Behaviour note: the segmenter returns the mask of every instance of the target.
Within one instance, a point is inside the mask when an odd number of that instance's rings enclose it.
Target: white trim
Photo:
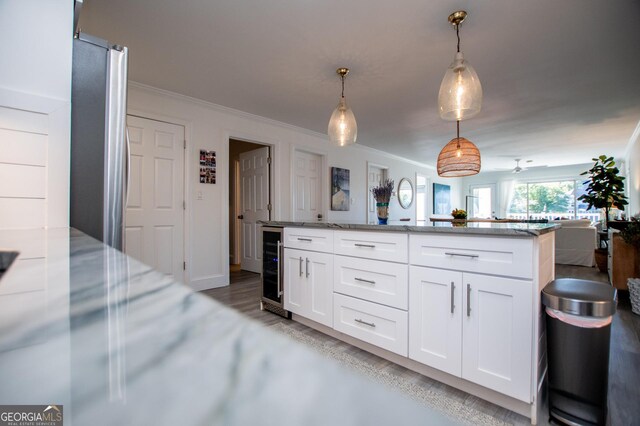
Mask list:
[[[189,102],[205,108],[253,120],[311,136],[324,140],[329,145],[330,143],[326,134],[321,133],[279,121],[246,112],[188,96],[133,81],[129,81],[129,87],[140,89],[179,100]],[[405,162],[420,167],[426,168],[432,170],[437,170],[434,166],[423,163],[393,154],[374,148],[356,143],[349,146],[393,159]]]
[[[276,205],[279,205],[280,197],[280,192],[275,190],[279,187],[279,174],[275,173],[276,168],[277,146],[280,142],[275,139],[267,137],[262,137],[253,133],[227,129],[223,131],[223,138],[222,142],[223,150],[223,154],[219,158],[225,160],[218,163],[222,166],[226,165],[227,170],[219,174],[223,176],[229,176],[231,165],[229,156],[231,139],[269,147],[270,151],[271,162],[269,170],[270,197],[272,206],[271,215],[271,220],[276,220]],[[219,287],[225,286],[230,284],[230,241],[231,227],[229,223],[229,204],[228,206],[230,181],[227,181],[227,185],[223,185],[222,192],[222,199],[227,202],[226,208],[222,209],[222,221],[225,225],[220,228],[228,230],[222,240],[223,274],[226,278],[226,284],[215,285]],[[277,179],[278,183],[274,183]]]
[[[219,275],[212,275],[199,278],[192,280],[187,286],[195,291],[200,291],[217,288],[224,287],[229,285],[229,281],[228,276],[217,274]]]

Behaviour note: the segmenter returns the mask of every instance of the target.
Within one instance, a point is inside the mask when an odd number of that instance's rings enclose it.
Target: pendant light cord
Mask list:
[[[345,76],[343,75],[341,75],[342,88],[341,97],[344,98],[344,82]]]
[[[457,43],[457,52],[460,52],[460,39],[459,30],[460,24],[456,24],[458,25],[455,25],[456,29]]]
[[[457,143],[457,149],[460,149],[460,135],[459,137],[460,131],[460,120],[458,120],[456,121],[457,125],[457,139],[456,137]]]

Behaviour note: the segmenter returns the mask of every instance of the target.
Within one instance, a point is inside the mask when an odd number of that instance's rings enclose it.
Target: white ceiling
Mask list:
[[[535,160],[528,166],[586,163],[599,154],[621,156],[640,118],[640,3],[636,0],[546,0],[529,1],[495,0],[476,1],[414,0],[284,0],[262,1],[236,0],[86,0],[80,23],[83,31],[130,47],[130,76],[132,80],[326,134],[328,120],[339,99],[340,84],[334,70],[342,65],[351,68],[344,92],[358,122],[358,143],[434,166],[439,151],[455,134],[455,123],[441,121],[436,108],[440,81],[455,52],[455,32],[446,19],[453,10],[465,9],[470,14],[461,28],[462,51],[476,70],[483,85],[484,99],[481,114],[461,124],[461,135],[476,143],[482,152],[483,171],[514,167],[514,158]]]

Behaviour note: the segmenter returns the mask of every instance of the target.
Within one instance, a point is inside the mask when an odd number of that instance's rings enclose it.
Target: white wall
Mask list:
[[[458,180],[439,179],[431,168],[358,145],[345,148],[336,148],[330,145],[326,136],[271,120],[164,91],[137,84],[130,83],[128,113],[185,125],[187,145],[186,183],[187,213],[185,239],[187,270],[186,282],[196,289],[201,289],[227,285],[229,281],[228,223],[228,164],[229,138],[266,143],[274,146],[273,160],[275,188],[273,218],[281,220],[292,220],[291,173],[291,158],[295,148],[326,155],[327,162],[323,180],[326,191],[325,203],[328,221],[365,221],[367,198],[366,185],[367,161],[389,166],[389,177],[398,183],[401,177],[409,177],[415,185],[415,173],[419,172],[431,177],[431,182],[442,182],[452,185],[452,205],[460,196]],[[329,212],[329,170],[332,166],[350,169],[352,207],[349,212]],[[200,149],[215,150],[217,154],[217,185],[202,185],[198,183],[198,153]],[[407,217],[415,219],[415,209],[402,210],[394,199],[390,214],[392,219]],[[202,192],[202,200],[198,200],[196,195],[198,191]]]
[[[0,68],[0,229],[59,227],[68,227],[69,181],[70,100],[73,23],[73,2],[69,0],[5,0],[0,3],[0,55],[2,61]]]
[[[628,213],[631,215],[640,214],[640,122],[631,138],[625,156],[625,163],[627,179],[625,182],[629,199]]]

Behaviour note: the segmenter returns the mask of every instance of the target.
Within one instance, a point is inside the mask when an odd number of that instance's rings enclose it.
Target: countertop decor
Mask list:
[[[174,281],[169,277],[77,231],[65,229],[0,231],[0,248],[18,250],[21,254],[0,281],[0,400],[4,404],[56,404],[63,406],[65,424],[244,425],[271,423],[281,425],[456,424],[444,416],[312,352],[307,348]]]

